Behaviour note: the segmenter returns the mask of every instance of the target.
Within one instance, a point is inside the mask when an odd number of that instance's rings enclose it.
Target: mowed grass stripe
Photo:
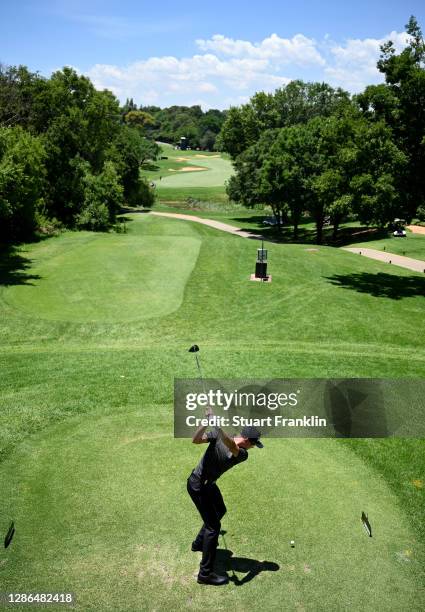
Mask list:
[[[285,342],[284,353],[291,353],[320,354],[324,356],[330,356],[334,354],[349,357],[383,358],[393,360],[425,361],[425,352],[415,352],[412,356],[411,349],[388,345],[383,355],[382,346],[364,343],[360,345],[356,344],[346,346],[342,344],[338,345],[310,343]],[[45,354],[47,353],[58,354],[71,353],[69,354],[90,353],[95,351],[104,352],[111,352],[138,353],[157,348],[157,344],[144,343],[142,347],[127,341],[120,344],[88,344],[84,347],[64,346],[60,351],[51,347],[30,346],[0,347],[0,354],[6,355],[10,354],[31,355],[35,353]],[[268,342],[261,345],[261,353],[273,353],[283,350],[280,343],[272,344]],[[222,350],[222,345],[214,345],[206,341],[203,345],[204,349],[211,351]],[[175,352],[181,351],[181,342],[167,344],[168,350]],[[252,344],[243,345],[239,343],[237,348],[238,352],[252,352]]]

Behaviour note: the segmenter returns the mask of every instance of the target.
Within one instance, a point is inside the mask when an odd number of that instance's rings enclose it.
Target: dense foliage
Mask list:
[[[214,109],[203,112],[200,106],[196,105],[191,107],[175,106],[163,109],[153,106],[141,107],[141,110],[148,114],[152,117],[152,122],[146,126],[146,131],[150,138],[162,142],[173,144],[179,144],[181,137],[185,137],[187,144],[190,148],[198,148],[211,151],[214,150],[217,136],[219,133],[225,120],[226,112]],[[131,108],[132,101],[127,101],[128,108]]]
[[[48,80],[21,66],[0,69],[0,232],[3,240],[27,238],[40,224],[52,219],[68,227],[84,227],[96,230],[105,230],[115,222],[116,215],[123,203],[151,206],[154,197],[139,172],[142,163],[149,158],[155,159],[159,152],[159,147],[146,139],[142,126],[125,120],[117,99],[108,91],[97,91],[89,79],[68,68],[55,72]]]
[[[24,239],[32,235],[36,227],[36,219],[37,209],[41,210],[44,206],[45,180],[46,172],[45,165],[46,153],[40,138],[31,135],[20,127],[0,128],[0,240],[15,240]]]
[[[244,106],[230,109],[218,139],[218,145],[231,155],[236,172],[226,187],[229,197],[250,207],[260,204],[271,205],[279,226],[283,218],[291,220],[296,238],[301,215],[307,213],[316,221],[317,241],[321,241],[325,218],[333,222],[335,238],[340,222],[349,214],[364,222],[383,226],[396,217],[410,220],[416,215],[423,216],[425,197],[425,99],[425,47],[421,31],[413,16],[406,27],[411,38],[406,48],[397,56],[391,41],[382,46],[378,68],[385,74],[386,84],[367,87],[364,93],[351,99],[348,93],[324,84],[295,81],[272,94],[258,93]]]

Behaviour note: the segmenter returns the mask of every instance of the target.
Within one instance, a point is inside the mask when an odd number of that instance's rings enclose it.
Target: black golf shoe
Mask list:
[[[219,586],[227,584],[230,581],[227,575],[224,576],[218,575],[214,573],[210,573],[210,574],[206,576],[198,575],[197,582],[200,584]]]
[[[194,541],[191,546],[191,551],[196,552],[202,552],[203,550],[202,545],[200,544],[198,544]]]

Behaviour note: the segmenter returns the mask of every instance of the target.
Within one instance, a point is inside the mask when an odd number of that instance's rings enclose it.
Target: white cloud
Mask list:
[[[382,74],[377,69],[376,65],[380,55],[380,48],[382,44],[389,40],[393,41],[396,51],[400,52],[407,44],[409,37],[405,32],[398,33],[394,31],[380,39],[369,38],[365,39],[348,39],[343,46],[327,41],[330,47],[331,60],[325,68],[325,73],[331,85],[337,85],[347,89],[352,92],[360,92],[366,85],[381,82],[383,78]]]
[[[315,41],[299,33],[290,39],[280,38],[277,34],[273,34],[259,43],[253,43],[243,40],[237,40],[217,34],[208,40],[199,39],[195,42],[202,51],[212,50],[219,55],[224,55],[234,57],[246,57],[273,60],[281,64],[285,64],[294,63],[298,65],[324,65],[325,61],[317,50]]]
[[[334,42],[327,34],[319,44],[301,34],[285,39],[273,34],[259,43],[228,38],[218,33],[208,40],[200,39],[195,42],[201,52],[188,57],[179,58],[172,56],[151,57],[123,66],[96,64],[87,73],[97,87],[110,89],[123,101],[128,97],[133,97],[137,104],[156,104],[162,106],[173,104],[190,105],[201,99],[204,107],[226,108],[231,104],[245,103],[257,91],[271,92],[294,79],[325,81],[353,92],[361,91],[366,85],[383,81],[376,67],[381,45],[387,40],[392,39],[398,52],[405,46],[408,36],[404,33],[393,32],[383,38],[349,39],[342,43]]]
[[[134,97],[138,103],[146,104],[146,94],[149,90],[150,99],[154,90],[167,99],[170,93],[179,94],[179,103],[189,104],[189,100],[195,93],[211,94],[219,97],[218,106],[223,106],[219,93],[224,93],[245,91],[250,95],[261,89],[272,91],[291,80],[287,77],[273,74],[273,67],[268,60],[253,58],[232,58],[223,60],[210,53],[180,59],[172,56],[154,57],[134,63],[126,67],[121,67],[102,64],[96,64],[87,73],[97,87],[110,89],[122,100],[128,97]]]

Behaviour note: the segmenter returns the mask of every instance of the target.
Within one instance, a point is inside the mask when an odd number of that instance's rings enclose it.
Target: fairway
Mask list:
[[[234,571],[243,584],[217,589],[196,585],[199,554],[189,551],[199,520],[186,491],[186,479],[204,449],[173,437],[173,378],[196,376],[194,361],[186,349],[195,342],[201,346],[203,369],[212,378],[359,377],[424,377],[425,367],[424,331],[425,281],[423,276],[331,248],[268,243],[271,285],[247,281],[254,267],[257,243],[195,223],[137,213],[128,215],[128,234],[69,233],[19,249],[20,262],[0,284],[1,385],[0,408],[0,510],[2,534],[13,517],[17,531],[11,547],[0,552],[0,589],[74,592],[77,610],[141,610],[228,609],[236,606],[248,610],[352,610],[356,611],[421,610],[423,606],[423,562],[425,558],[423,523],[424,488],[413,484],[424,480],[424,444],[422,440],[372,440],[368,441],[267,439],[263,450],[251,449],[249,460],[223,476],[220,482],[228,512],[223,521],[229,552],[220,538],[218,561],[222,570]],[[359,519],[363,510],[369,515],[375,536],[368,538]]]
[[[171,145],[160,143],[162,150],[162,156],[166,159],[160,159],[153,164],[154,169],[143,170],[142,174],[150,181],[155,182],[157,195],[160,200],[178,200],[190,197],[199,198],[204,200],[213,199],[226,199],[224,185],[233,173],[232,165],[227,156],[221,154],[190,150],[183,151],[174,149]]]

